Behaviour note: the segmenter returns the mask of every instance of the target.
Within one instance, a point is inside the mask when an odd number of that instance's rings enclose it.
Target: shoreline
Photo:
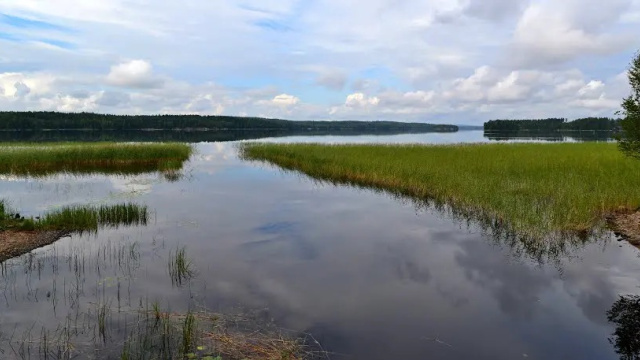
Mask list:
[[[49,245],[65,237],[70,235],[70,231],[27,231],[5,230],[0,232],[0,265],[6,261],[20,256],[42,247]]]
[[[625,240],[635,247],[640,248],[640,209],[635,211],[620,211],[607,216],[606,220],[609,227],[621,240]]]

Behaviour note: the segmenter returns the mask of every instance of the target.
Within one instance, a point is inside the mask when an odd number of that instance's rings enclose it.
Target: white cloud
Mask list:
[[[594,95],[601,95],[605,87],[604,83],[601,81],[597,80],[593,80],[588,83],[579,89],[577,93],[580,97],[591,97]]]
[[[490,85],[495,84],[499,77],[498,73],[492,68],[488,66],[481,66],[474,71],[474,74],[466,78],[461,78],[455,79],[449,89],[445,91],[444,96],[450,99],[464,101],[479,101],[485,98],[487,87]]]
[[[21,97],[30,94],[36,96],[50,92],[54,82],[54,77],[47,74],[32,74],[26,75],[22,73],[0,73],[0,96],[11,97]]]
[[[107,75],[106,80],[108,84],[116,86],[136,88],[155,88],[163,86],[163,80],[154,75],[152,66],[148,61],[142,60],[131,60],[131,61],[112,66],[109,74]]]
[[[374,106],[378,105],[380,101],[378,97],[369,97],[362,93],[354,93],[347,96],[345,103],[346,107],[367,107]]]
[[[636,35],[640,2],[636,0],[512,0],[417,0],[273,1],[218,1],[160,2],[151,7],[143,0],[98,0],[80,3],[72,0],[8,0],[0,2],[0,13],[41,22],[43,26],[16,26],[0,22],[0,31],[13,37],[1,39],[0,72],[0,107],[9,110],[39,110],[92,111],[116,113],[185,113],[263,116],[299,119],[376,119],[476,123],[489,118],[533,114],[574,117],[589,114],[611,114],[629,89],[622,74],[639,42]]]
[[[295,105],[299,103],[300,99],[292,95],[285,94],[281,94],[276,96],[270,101],[274,104],[274,105],[287,107],[285,106],[291,106]]]
[[[560,63],[585,55],[608,55],[622,50],[629,46],[629,37],[611,32],[607,26],[619,19],[629,2],[628,0],[617,0],[605,3],[598,2],[596,6],[593,0],[583,1],[570,0],[561,5],[550,1],[531,4],[526,10],[517,25],[515,32],[512,53],[517,62],[530,66],[535,64]]]

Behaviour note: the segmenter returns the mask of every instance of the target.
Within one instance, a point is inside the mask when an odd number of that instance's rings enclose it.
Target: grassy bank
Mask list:
[[[146,206],[140,206],[133,204],[124,204],[109,206],[76,206],[62,208],[37,217],[25,217],[9,208],[4,200],[0,200],[0,263],[38,248],[55,242],[61,238],[72,233],[83,233],[87,232],[96,233],[101,228],[108,227],[115,228],[121,226],[146,225],[148,217],[148,211]]]
[[[245,159],[266,161],[287,169],[302,171],[312,177],[333,182],[379,188],[398,194],[432,200],[441,204],[447,204],[467,215],[499,224],[520,235],[538,238],[546,237],[552,234],[585,233],[603,222],[605,216],[614,212],[636,210],[640,204],[640,161],[625,158],[613,143],[563,144],[489,144],[433,146],[404,145],[399,146],[363,145],[276,144],[246,144],[240,150]]]
[[[185,161],[189,159],[193,151],[192,147],[186,144],[172,143],[135,144],[129,143],[57,143],[44,145],[40,144],[26,144],[0,144],[0,174],[11,175],[41,176],[64,172],[84,174],[91,173],[110,173],[123,174],[140,173],[156,171],[175,171],[181,169]]]

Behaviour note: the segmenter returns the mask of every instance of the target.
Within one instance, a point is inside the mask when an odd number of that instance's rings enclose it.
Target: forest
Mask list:
[[[603,117],[590,117],[588,118],[583,118],[570,121],[564,118],[533,119],[517,120],[495,120],[489,121],[484,124],[484,128],[485,132],[511,132],[528,131],[545,132],[568,131],[581,131],[585,130],[606,131],[618,131],[620,119],[615,119]]]
[[[357,132],[386,131],[421,132],[457,132],[459,127],[452,125],[438,125],[422,123],[412,123],[381,121],[296,121],[251,117],[213,116],[187,115],[116,115],[89,113],[31,112],[0,112],[0,130],[8,131],[71,130],[117,131],[140,130],[262,130],[343,132],[344,131]]]

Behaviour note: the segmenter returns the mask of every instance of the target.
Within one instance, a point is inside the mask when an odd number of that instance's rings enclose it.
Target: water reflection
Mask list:
[[[513,257],[531,260],[541,264],[548,263],[560,264],[561,260],[571,257],[587,244],[596,243],[605,244],[613,238],[613,234],[604,227],[597,227],[589,231],[571,232],[561,232],[550,234],[544,238],[525,236],[512,230],[506,222],[496,219],[489,214],[480,210],[451,207],[446,203],[431,198],[416,198],[406,195],[400,191],[363,185],[348,181],[344,181],[327,178],[313,177],[296,170],[281,168],[268,162],[257,161],[246,159],[255,163],[267,164],[289,175],[297,177],[313,183],[319,186],[344,186],[356,189],[372,191],[378,194],[390,197],[401,203],[409,204],[419,211],[433,210],[447,217],[471,230],[479,230],[491,243],[509,250]]]
[[[547,142],[591,142],[595,141],[602,142],[612,141],[616,133],[609,131],[569,131],[547,132],[524,131],[518,132],[512,132],[506,131],[504,132],[484,132],[484,137],[492,141],[524,141]]]
[[[235,144],[198,144],[198,152],[189,165],[189,176],[172,183],[146,175],[135,178],[111,176],[74,177],[60,176],[44,179],[19,179],[0,183],[0,196],[14,199],[15,205],[32,212],[59,204],[120,201],[131,198],[156,210],[147,226],[102,230],[96,235],[76,235],[3,264],[0,291],[0,358],[19,358],[20,346],[30,347],[33,359],[45,328],[50,335],[70,333],[75,356],[118,357],[124,341],[136,327],[138,316],[157,301],[162,309],[177,313],[203,308],[225,313],[237,308],[252,309],[294,333],[310,333],[334,359],[520,359],[618,359],[618,354],[608,340],[615,327],[607,321],[607,311],[621,294],[638,294],[638,256],[635,249],[625,243],[615,243],[607,234],[564,242],[564,246],[551,249],[508,237],[500,237],[477,220],[469,220],[445,207],[381,194],[376,191],[318,182],[268,166],[243,162],[236,157]],[[182,248],[197,275],[175,287],[168,262]],[[106,345],[97,325],[102,313],[106,315]],[[476,132],[464,139],[483,139],[483,132]],[[99,356],[94,350],[110,348]]]
[[[366,136],[386,136],[411,133],[406,131],[370,130],[360,130],[338,129],[340,130],[328,131],[298,130],[294,131],[286,130],[246,130],[238,131],[234,130],[196,131],[178,131],[166,130],[134,131],[76,131],[72,130],[64,131],[0,131],[0,142],[113,142],[184,142],[188,143],[209,142],[227,142],[267,138],[339,136],[343,137]],[[416,132],[416,134],[428,134],[428,132]],[[443,133],[456,134],[456,132],[441,132]]]
[[[616,326],[615,331],[609,341],[614,345],[616,351],[620,356],[620,360],[635,360],[640,359],[640,296],[621,296],[612,306],[607,313],[607,319]]]
[[[107,141],[130,142],[185,142],[189,143],[210,142],[229,142],[253,140],[296,142],[304,141],[323,142],[389,142],[393,143],[404,142],[471,142],[494,141],[535,141],[558,142],[593,141],[610,141],[615,133],[604,131],[533,132],[484,132],[480,130],[462,130],[455,132],[412,133],[389,131],[351,131],[343,130],[334,132],[298,131],[247,130],[245,131],[69,131],[57,131],[33,132],[29,131],[13,132],[0,132],[0,142],[60,142],[73,141],[96,142]]]

